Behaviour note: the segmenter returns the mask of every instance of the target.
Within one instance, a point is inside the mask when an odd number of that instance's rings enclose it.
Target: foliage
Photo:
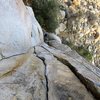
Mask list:
[[[32,7],[36,16],[37,19],[43,28],[49,32],[54,32],[58,25],[58,21],[57,16],[59,9],[59,7],[57,6],[59,6],[57,2],[57,0],[33,0],[32,3]]]
[[[71,43],[66,41],[65,44],[67,44],[69,46],[82,56],[87,60],[90,61],[92,60],[92,55],[93,57],[92,53],[91,53],[86,49],[82,46],[79,47],[74,45]]]

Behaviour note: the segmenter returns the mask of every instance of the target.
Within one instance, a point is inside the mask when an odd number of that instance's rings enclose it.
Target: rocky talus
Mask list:
[[[57,34],[59,34],[60,38],[61,36],[63,41],[71,42],[74,46],[83,47],[87,50],[92,54],[92,58],[91,60],[92,64],[97,65],[95,66],[100,67],[100,0],[57,0],[59,1],[61,5],[60,9],[61,14],[60,15],[60,24],[56,31]]]
[[[30,55],[27,60],[24,61],[24,64],[19,64],[19,66],[5,73],[1,76],[0,77],[0,100],[95,100],[99,100],[100,98],[100,69],[97,69],[99,68],[93,66],[84,59],[74,51],[70,49],[67,45],[60,44],[54,41],[49,42],[50,46],[44,43],[39,46],[35,46],[32,50],[33,53],[29,53],[15,56],[13,56],[10,58],[5,59],[6,62],[10,61],[11,63],[12,59],[17,61],[17,56],[24,56],[24,57],[30,54]]]

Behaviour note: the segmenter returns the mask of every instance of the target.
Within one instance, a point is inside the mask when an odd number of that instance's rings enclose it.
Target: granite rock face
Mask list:
[[[72,51],[69,47],[54,41],[55,42],[49,42],[49,43],[52,47],[48,46],[47,44],[43,43],[42,44],[43,40],[42,31],[40,26],[34,17],[34,15],[32,12],[31,8],[25,6],[21,0],[5,0],[0,0],[0,33],[0,100],[95,100],[94,96],[98,98],[100,98],[100,70],[94,67],[83,60],[84,61],[82,64],[80,60],[82,59],[79,55]],[[74,72],[70,67],[71,64],[76,70]],[[69,62],[70,64],[68,65],[64,62]],[[78,72],[77,77],[74,73]],[[79,74],[80,75],[82,79],[81,79],[80,80]],[[89,84],[91,88],[88,88]],[[82,80],[85,82],[81,83]],[[86,88],[84,85],[86,85],[87,89]],[[41,45],[38,44],[42,43]],[[69,55],[67,53],[68,51]],[[86,64],[87,68],[85,66]],[[92,94],[90,92],[91,90]]]
[[[36,19],[33,11],[32,8],[27,6],[27,8],[30,14],[32,23],[32,30],[31,34],[32,46],[35,46],[41,43],[42,43],[44,38],[43,37],[43,33],[42,29],[40,25]]]
[[[31,21],[28,10],[26,10],[26,8],[22,1],[23,0],[6,0],[6,3],[5,0],[0,0],[0,6],[1,4],[0,9],[0,53],[3,57],[7,57],[18,54],[25,53],[31,48],[31,32],[32,28]]]
[[[44,48],[44,44],[40,46],[36,46],[33,50],[33,51],[27,59],[23,61],[24,63],[17,66],[13,69],[6,73],[1,76],[0,77],[0,99],[3,100],[95,100],[95,98],[93,96],[85,87],[80,81],[74,74],[70,69],[69,66],[67,66],[60,61],[55,58],[52,52],[47,50],[49,48],[50,49],[52,48],[48,46],[48,48],[47,48],[47,44]],[[15,58],[14,56],[5,60],[7,61],[5,62],[10,61],[11,63],[10,59],[14,59]],[[55,48],[52,47],[54,50]],[[57,52],[56,50],[55,52]],[[1,63],[0,65],[1,67]]]
[[[7,73],[1,77],[0,78],[0,100],[46,100],[46,85],[44,73],[45,69],[45,67],[42,61],[34,55],[30,55],[30,58],[26,61],[24,61],[24,64],[20,66],[17,66],[16,69],[11,70],[9,73]],[[14,57],[11,58],[14,59]],[[0,66],[1,68],[1,64]]]
[[[39,44],[43,42],[43,35],[41,27],[35,18],[35,17],[30,7],[26,7],[22,1],[23,0],[6,0],[6,3],[5,0],[0,0],[0,33],[0,65],[1,65],[0,70],[0,75],[4,75],[3,74],[8,72],[18,66],[19,66],[19,63],[24,63],[23,60],[26,56],[24,58],[24,54],[28,54],[29,53],[30,55],[31,49],[32,47]],[[13,56],[15,56],[14,59],[11,58]],[[7,58],[10,58],[9,60],[7,62]],[[28,59],[28,55],[27,56]],[[19,55],[21,56],[18,56]]]
[[[69,67],[65,65],[54,57],[51,53],[42,47],[35,47],[35,51],[38,57],[42,59],[44,62],[46,69],[46,74],[45,72],[46,76],[47,86],[48,91],[46,92],[48,92],[47,97],[48,95],[48,100],[94,100],[93,95],[92,97],[91,93],[87,92],[87,91],[83,84],[81,84],[81,83],[78,79],[69,68]]]
[[[28,51],[31,47],[36,45],[37,44],[38,44],[43,41],[43,35],[42,30],[39,24],[35,18],[35,17],[31,9],[31,8],[25,6],[23,2],[21,1],[23,0],[6,0],[6,3],[5,0],[0,0],[0,6],[1,4],[0,9],[0,54],[4,57],[8,57],[14,55],[28,52]]]
[[[68,66],[73,72],[81,81],[88,89],[89,90],[90,90],[97,99],[100,99],[100,69],[88,62],[76,52],[72,50],[67,46],[62,44],[61,45],[56,42],[52,41],[50,41],[49,44],[50,45],[54,47],[50,47],[46,45],[43,45],[42,47],[49,51],[51,53],[60,61],[64,64]]]

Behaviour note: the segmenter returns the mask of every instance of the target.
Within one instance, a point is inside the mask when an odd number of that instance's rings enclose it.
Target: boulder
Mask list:
[[[42,30],[33,13],[31,8],[25,6],[23,2],[21,1],[23,0],[6,0],[6,3],[5,0],[0,0],[0,6],[1,4],[0,9],[0,53],[3,57],[7,57],[18,54],[25,53],[33,46],[37,45],[38,44],[43,41],[43,37]],[[32,37],[32,42],[31,40]]]
[[[31,47],[40,44],[43,40],[43,35],[42,30],[33,13],[31,8],[30,7],[26,7],[22,1],[23,0],[6,0],[6,3],[5,0],[0,0],[0,34],[0,77],[7,73],[8,73],[18,67],[19,67],[25,63],[30,58],[30,54],[32,53]]]
[[[32,46],[35,46],[43,42],[44,38],[43,40],[43,33],[42,29],[40,25],[36,19],[33,11],[32,8],[27,6],[27,8],[30,14],[32,22],[32,29],[31,36],[32,42]]]
[[[14,55],[15,55],[28,52],[28,51],[31,47],[31,36],[32,26],[31,19],[29,15],[29,13],[24,4],[22,1],[23,0],[6,0],[6,3],[5,0],[0,0],[0,6],[1,4],[0,9],[0,54],[2,54],[2,56],[7,57]]]

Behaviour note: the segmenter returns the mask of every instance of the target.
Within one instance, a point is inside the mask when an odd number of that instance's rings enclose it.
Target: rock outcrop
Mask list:
[[[48,100],[89,100],[87,99],[91,100],[95,100],[94,99],[91,95],[91,94],[87,92],[86,88],[84,87],[73,73],[69,68],[69,67],[65,65],[54,57],[51,52],[46,49],[48,49],[47,47],[43,45],[43,47],[35,47],[35,51],[38,57],[42,59],[44,62],[46,69],[46,75],[48,92]]]
[[[1,4],[0,9],[0,46],[1,50],[0,48],[0,53],[2,53],[2,56],[7,57],[18,54],[22,53],[26,53],[32,46],[31,43],[34,47],[37,43],[38,44],[43,41],[43,35],[42,30],[39,24],[35,18],[35,17],[31,9],[32,8],[27,7],[26,8],[22,1],[23,0],[17,0],[13,1],[11,0],[7,0],[6,2],[3,0],[1,0],[0,3]],[[32,43],[31,42],[31,37],[32,39]],[[35,37],[37,38],[34,38]]]
[[[5,0],[0,0],[0,6],[1,4],[0,9],[0,54],[4,57],[8,57],[14,55],[20,54],[22,53],[26,53],[31,47],[31,32],[32,28],[31,21],[28,10],[26,8],[22,1],[23,0],[6,0],[6,3]]]
[[[95,66],[92,65],[88,62],[76,52],[72,50],[66,45],[66,46],[62,44],[61,45],[56,42],[52,42],[52,40],[49,44],[55,48],[50,47],[46,45],[41,46],[50,52],[60,61],[69,67],[74,73],[89,90],[93,93],[95,97],[100,98],[100,69]]]
[[[94,95],[99,100],[100,96],[99,88],[100,76],[100,70],[96,68],[92,67],[92,65],[91,65],[81,58],[83,63],[82,64],[78,54],[76,55],[72,54],[75,52],[68,47],[63,45],[56,42],[50,42],[50,46],[51,44],[53,47],[48,46],[47,44],[43,44],[39,46],[37,46],[33,49],[33,53],[30,56],[28,60],[24,61],[25,63],[21,65],[20,65],[14,69],[0,77],[0,96],[1,100],[18,100],[16,99],[23,100],[67,100],[94,100],[96,99],[92,96]],[[81,80],[87,87],[87,89],[86,88],[80,81]],[[75,75],[76,73],[77,77]],[[93,95],[91,93],[92,91]],[[14,58],[13,56],[12,59]],[[70,57],[69,55],[70,53]],[[76,60],[75,58],[76,56]]]
[[[0,70],[0,76],[19,66],[22,65],[20,64],[25,62],[25,61],[23,62],[24,59],[28,58],[32,47],[39,44],[43,42],[43,35],[42,30],[33,13],[31,8],[25,6],[22,0],[6,0],[6,3],[5,0],[0,0],[0,33],[0,65],[1,65]],[[15,57],[12,59],[13,55]],[[27,57],[26,55],[27,53]],[[9,61],[8,59],[9,57]]]
[[[66,46],[55,41],[50,41],[48,45],[44,43],[43,42],[43,36],[42,32],[41,27],[35,18],[31,8],[25,6],[22,0],[5,0],[0,0],[0,54],[0,100],[95,100],[95,96],[98,100],[100,99],[100,69],[91,65],[85,60],[75,52],[72,50],[66,45]]]
[[[45,67],[42,61],[34,55],[30,55],[30,59],[26,60],[22,66],[20,66],[20,65],[16,67],[17,68],[12,70],[8,73],[7,73],[1,77],[0,78],[0,100],[46,100],[46,85],[44,73],[45,73],[44,70],[45,72]],[[14,59],[14,57],[11,58]],[[0,66],[1,68],[1,64]]]

